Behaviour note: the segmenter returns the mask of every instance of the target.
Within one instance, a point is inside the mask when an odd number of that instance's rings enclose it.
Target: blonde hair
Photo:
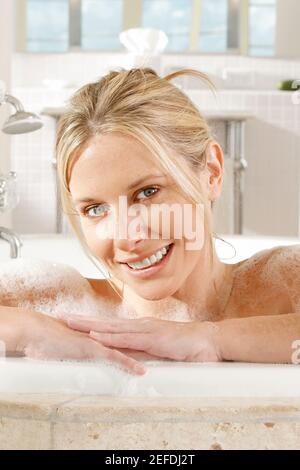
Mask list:
[[[178,186],[191,202],[204,204],[206,231],[209,235],[211,252],[213,257],[213,236],[210,204],[203,196],[199,180],[193,168],[205,168],[207,146],[213,139],[211,129],[199,110],[192,102],[186,94],[169,81],[181,76],[191,75],[203,80],[214,90],[214,85],[206,74],[193,69],[185,69],[174,72],[162,78],[150,67],[142,67],[129,70],[112,71],[95,82],[84,85],[70,99],[66,111],[59,121],[57,130],[56,147],[57,168],[62,207],[86,254],[97,267],[103,273],[89,249],[73,206],[69,185],[72,163],[79,157],[90,138],[96,135],[118,132],[135,138],[147,147],[165,170],[171,175]],[[183,161],[178,155],[184,157]]]

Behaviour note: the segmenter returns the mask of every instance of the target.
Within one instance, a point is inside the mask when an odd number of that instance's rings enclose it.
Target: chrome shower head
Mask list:
[[[41,128],[43,124],[40,118],[36,114],[23,111],[17,111],[15,114],[11,115],[8,119],[4,124],[2,128],[2,131],[7,134],[20,134],[25,133],[32,132]]]
[[[4,97],[4,101],[11,104],[15,107],[16,111],[14,114],[9,117],[2,127],[2,131],[7,134],[20,134],[25,133],[32,132],[39,129],[43,126],[43,123],[39,116],[33,113],[26,112],[18,99],[10,95],[6,94]]]

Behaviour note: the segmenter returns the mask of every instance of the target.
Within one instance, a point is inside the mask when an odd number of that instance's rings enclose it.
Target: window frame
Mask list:
[[[198,49],[198,43],[200,32],[200,26],[199,15],[201,15],[201,4],[202,0],[192,0],[192,17],[189,40],[189,48],[185,51],[167,51],[167,55],[183,55],[187,54],[192,55],[242,55],[249,56],[250,47],[249,40],[249,0],[241,0],[237,9],[236,6],[236,0],[228,0],[229,4],[228,10],[229,12],[228,25],[232,24],[234,31],[229,26],[228,31],[228,42],[229,46],[225,52],[206,52]],[[16,5],[16,51],[19,52],[33,54],[64,54],[69,52],[92,53],[98,52],[109,53],[121,53],[125,51],[120,44],[120,50],[98,49],[81,49],[81,0],[69,0],[70,10],[69,33],[69,49],[64,52],[32,52],[26,50],[27,33],[26,30],[26,14],[27,0],[17,0]],[[137,27],[141,27],[142,15],[142,0],[124,0],[122,30]]]
[[[264,8],[268,8],[271,10],[274,6],[273,4],[267,2],[263,3],[257,3],[256,5],[256,0],[248,0],[248,20],[249,24],[248,37],[248,55],[251,57],[269,57],[271,58],[275,56],[272,54],[270,55],[258,55],[250,54],[251,49],[267,49],[274,50],[275,55],[276,55],[276,11],[275,14],[275,32],[274,43],[273,47],[268,45],[269,44],[262,44],[258,45],[254,44],[251,43],[251,33],[250,26],[251,16],[250,11],[251,7]],[[276,10],[276,0],[274,0],[275,4],[275,8]]]

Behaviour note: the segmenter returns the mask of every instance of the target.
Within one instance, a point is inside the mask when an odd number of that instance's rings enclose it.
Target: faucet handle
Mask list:
[[[17,188],[17,176],[16,172],[12,171],[7,175],[0,175],[0,212],[4,212],[12,209],[18,205],[20,198]]]

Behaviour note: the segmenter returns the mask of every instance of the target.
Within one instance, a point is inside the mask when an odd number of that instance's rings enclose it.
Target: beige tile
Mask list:
[[[0,418],[0,450],[43,450],[50,449],[51,441],[50,428],[51,426],[49,421],[42,421],[26,419],[3,418]]]
[[[97,449],[114,450],[123,450],[128,449],[133,450],[142,449],[146,450],[165,449],[203,449],[208,447],[210,438],[208,430],[214,425],[199,423],[175,423],[116,423],[112,424],[90,423],[58,423],[54,425],[53,434],[54,449],[84,449],[93,450]]]
[[[54,427],[54,449],[75,449],[136,450],[141,449],[148,450],[178,449],[195,450],[209,449],[213,450],[246,449],[259,450],[268,449],[272,450],[279,449],[300,449],[300,423],[277,423],[273,425],[260,423],[213,423],[190,422],[182,423],[175,422],[171,423],[132,423],[128,424],[74,423],[57,423]]]
[[[219,423],[216,427],[214,435],[215,443],[219,444],[222,449],[231,449],[236,450],[240,449],[245,450],[249,449],[252,450],[283,450],[300,449],[300,423],[295,423],[291,422],[287,423],[276,423],[272,422],[260,423],[251,423]]]
[[[9,394],[0,393],[0,416],[19,418],[46,419],[53,414],[60,405],[79,397],[78,396],[57,394]]]
[[[255,420],[266,421],[287,418],[300,421],[300,399],[294,398],[283,399],[255,398],[174,398],[162,397],[158,398],[93,396],[85,396],[58,406],[56,420],[73,421],[101,422],[128,421],[159,421],[176,419],[182,421],[192,420],[215,421]]]
[[[250,398],[237,399],[227,398],[172,398],[88,396],[80,397],[71,395],[45,394],[28,395],[28,394],[2,395],[0,397],[0,449],[49,449],[51,441],[56,449],[243,449],[300,449],[300,400],[291,398],[286,399]],[[52,433],[50,440],[50,428]]]

